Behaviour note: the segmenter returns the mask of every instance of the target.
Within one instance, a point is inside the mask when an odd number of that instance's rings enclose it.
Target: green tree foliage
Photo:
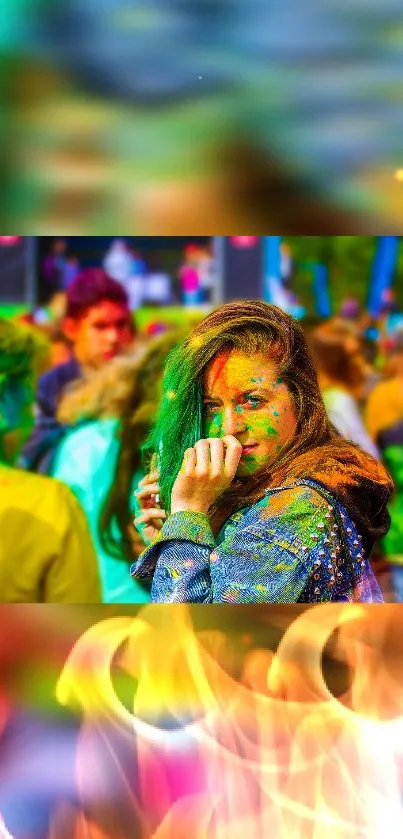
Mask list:
[[[334,313],[338,310],[343,300],[349,297],[356,297],[363,308],[367,306],[369,289],[377,237],[369,236],[285,236],[285,240],[291,247],[296,264],[296,274],[293,286],[296,293],[310,312],[315,308],[312,290],[312,270],[309,265],[320,263],[328,266],[331,300]],[[400,304],[403,305],[403,242],[399,250],[399,257],[395,277],[394,287]]]

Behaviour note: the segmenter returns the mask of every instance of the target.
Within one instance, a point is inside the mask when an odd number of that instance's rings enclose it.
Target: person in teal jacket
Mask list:
[[[86,514],[97,554],[102,585],[102,598],[104,602],[132,603],[145,602],[149,599],[146,591],[138,584],[133,583],[128,572],[127,563],[120,558],[116,558],[104,549],[99,532],[98,523],[103,504],[110,488],[111,480],[115,472],[119,451],[119,420],[114,418],[103,418],[86,423],[83,427],[71,430],[62,441],[57,450],[52,468],[52,476],[68,485],[79,500]],[[138,473],[137,480],[141,478],[141,473]]]
[[[58,413],[58,421],[70,427],[57,448],[52,465],[52,475],[65,483],[72,489],[86,513],[98,557],[103,601],[107,603],[143,603],[149,601],[149,590],[130,576],[130,562],[147,544],[129,524],[137,510],[134,491],[144,472],[142,465],[142,446],[147,436],[157,403],[164,362],[169,352],[181,338],[183,333],[172,332],[152,341],[142,356],[116,359],[89,381],[79,383],[61,402]]]

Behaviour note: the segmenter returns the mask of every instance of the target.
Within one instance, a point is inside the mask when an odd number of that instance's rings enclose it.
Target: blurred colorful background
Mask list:
[[[197,308],[244,297],[247,277],[250,296],[276,302],[301,318],[336,315],[349,297],[354,298],[361,312],[376,318],[391,304],[388,296],[392,296],[397,308],[403,307],[403,248],[399,236],[321,236],[286,235],[281,236],[60,236],[0,236],[0,303],[2,313],[27,312],[51,301],[53,295],[64,293],[80,269],[93,265],[102,265],[126,287],[131,295],[131,307],[140,326],[157,309],[162,320],[175,321],[174,309],[186,303],[179,273],[184,263],[194,264],[200,274],[195,302]]]
[[[0,836],[2,818],[13,839],[138,839],[224,839],[249,834],[261,839],[275,826],[276,838],[287,839],[290,835],[311,839],[323,834],[342,839],[350,835],[399,838],[403,824],[402,795],[403,722],[401,689],[402,613],[396,605],[376,607],[326,605],[312,608],[272,604],[270,611],[263,606],[193,607],[182,606],[120,607],[1,606],[0,660]]]
[[[299,9],[260,0],[175,0],[168,5],[160,0],[99,0],[3,0],[1,13],[2,137],[3,150],[1,223],[4,230],[36,234],[105,234],[117,229],[123,234],[201,234],[240,229],[275,233],[284,229],[310,233],[399,233],[402,219],[402,12],[399,0],[346,0],[306,3]]]
[[[295,836],[312,839],[323,833],[344,839],[352,833],[379,839],[400,837],[403,823],[402,798],[403,721],[400,682],[402,651],[402,615],[398,606],[277,606],[263,607],[150,606],[140,610],[133,607],[1,606],[2,640],[0,647],[0,836],[3,820],[13,839],[131,839],[135,838],[226,839],[247,834],[263,839],[274,824],[279,839]]]

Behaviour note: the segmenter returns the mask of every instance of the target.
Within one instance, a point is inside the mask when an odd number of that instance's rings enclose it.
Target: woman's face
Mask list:
[[[237,350],[218,354],[207,367],[203,385],[204,421],[203,433],[205,437],[222,437],[232,434],[244,447],[237,473],[239,477],[253,474],[275,461],[284,445],[295,434],[297,427],[297,418],[292,396],[287,386],[278,375],[275,363],[262,355],[248,356]]]

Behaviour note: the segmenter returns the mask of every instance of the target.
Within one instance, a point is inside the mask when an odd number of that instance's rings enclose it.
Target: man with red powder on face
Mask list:
[[[35,429],[31,438],[25,447],[19,465],[24,468],[47,473],[49,469],[49,454],[59,439],[62,431],[56,420],[57,405],[64,389],[73,381],[83,377],[87,377],[115,357],[128,351],[135,339],[135,331],[126,292],[120,283],[112,279],[100,268],[83,269],[67,290],[67,305],[63,328],[64,332],[71,342],[73,351],[71,359],[47,372],[39,379],[36,400],[37,409]]]

